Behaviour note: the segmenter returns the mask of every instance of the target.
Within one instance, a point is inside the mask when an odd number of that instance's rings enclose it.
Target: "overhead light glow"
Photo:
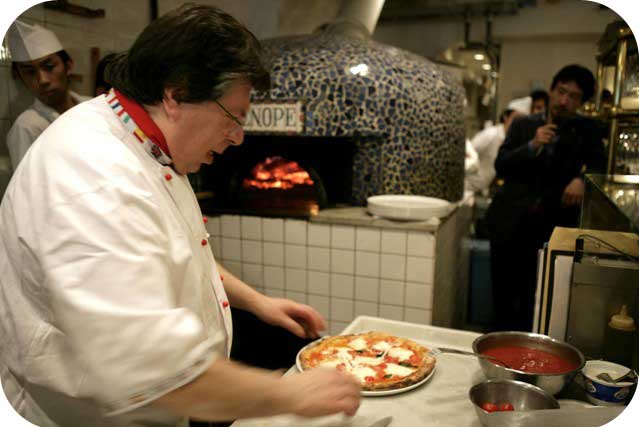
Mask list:
[[[349,70],[352,74],[362,76],[366,76],[368,73],[368,66],[362,63],[357,65],[350,68]]]
[[[482,65],[482,69],[486,70],[487,71],[491,70],[491,65],[486,63]]]
[[[478,54],[480,53],[476,54],[475,53],[474,58],[475,60],[480,61],[484,60],[485,56],[482,54]]]

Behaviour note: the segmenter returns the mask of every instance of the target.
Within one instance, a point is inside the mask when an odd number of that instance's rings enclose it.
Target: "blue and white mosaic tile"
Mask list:
[[[424,58],[400,49],[368,40],[327,32],[318,32],[310,35],[270,39],[262,42],[271,59],[272,90],[266,94],[253,94],[253,102],[268,101],[300,100],[305,104],[304,134],[310,136],[342,136],[354,138],[358,147],[353,169],[353,204],[364,205],[368,196],[378,194],[410,194],[438,197],[453,201],[459,200],[463,193],[464,158],[463,87],[446,72]]]

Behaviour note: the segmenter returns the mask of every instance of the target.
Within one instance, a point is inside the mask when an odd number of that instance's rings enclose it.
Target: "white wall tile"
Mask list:
[[[262,218],[262,233],[264,241],[275,242],[284,242],[284,220],[279,218]]]
[[[348,326],[350,322],[334,321],[330,321],[329,324],[329,333],[332,335],[336,335],[341,334],[344,329]]]
[[[330,268],[332,272],[336,273],[353,274],[355,269],[355,252],[351,250],[335,249],[331,249],[331,264]]]
[[[381,237],[381,253],[397,254],[404,255],[406,251],[407,233],[404,231],[386,230],[382,230]]]
[[[238,215],[222,215],[221,220],[221,232],[224,237],[240,238],[241,234],[240,233],[240,220]]]
[[[403,320],[404,315],[403,312],[403,308],[400,306],[396,306],[383,304],[379,304],[379,317],[396,320]]]
[[[356,256],[356,275],[361,276],[376,277],[380,277],[380,254],[376,252],[364,252],[359,250],[355,252]]]
[[[308,246],[330,247],[330,225],[324,224],[308,223]]]
[[[308,271],[308,293],[313,294],[326,295],[330,295],[330,277],[329,273],[324,272]]]
[[[360,316],[378,316],[378,304],[376,303],[360,301],[355,301],[354,315],[355,317]]]
[[[265,265],[284,266],[284,247],[283,243],[279,243],[263,242],[263,262]]]
[[[34,101],[34,97],[33,96],[21,81],[12,78],[7,82],[9,87],[10,108],[11,118],[13,122],[16,119],[18,115],[28,108]]]
[[[432,309],[432,305],[433,287],[429,285],[425,285],[412,283],[406,283],[406,291],[405,306],[423,309]]]
[[[309,294],[307,297],[307,304],[314,308],[326,319],[330,318],[330,310],[329,297],[325,296],[315,295]]]
[[[346,249],[355,249],[355,226],[350,226],[332,225],[331,228],[331,247],[335,248]]]
[[[246,240],[242,240],[242,261],[244,262],[257,263],[262,264],[262,241]]]
[[[331,296],[334,296],[342,298],[354,298],[354,276],[350,275],[338,274],[333,274],[333,272],[330,276],[330,280]]]
[[[359,250],[379,252],[381,248],[381,229],[373,228],[367,228],[357,227],[356,232],[356,249]]]
[[[264,266],[264,285],[265,289],[284,289],[284,268],[280,267],[268,266]]]
[[[373,302],[379,302],[379,290],[380,282],[378,278],[370,278],[366,277],[356,276],[355,279],[355,299],[358,300]]]
[[[380,285],[380,294],[379,299],[380,303],[386,304],[399,305],[404,305],[404,298],[405,286],[404,282],[399,281],[387,280],[381,280]]]
[[[435,236],[431,233],[410,232],[408,235],[407,244],[407,255],[417,256],[434,257],[435,255]]]
[[[223,259],[222,255],[222,251],[221,238],[216,236],[216,237],[211,236],[213,237],[209,237],[209,241],[211,245],[211,249],[215,258],[218,260],[222,260]]]
[[[261,219],[260,217],[246,216],[241,216],[241,235],[242,239],[258,240],[262,241]]]
[[[243,263],[243,269],[242,267],[243,275],[243,281],[255,288],[263,287],[263,267],[261,264],[257,264]]]
[[[390,279],[400,280],[404,280],[405,276],[406,264],[406,256],[387,254],[381,254],[381,267],[380,274],[381,278]]]
[[[242,263],[235,261],[225,261],[223,264],[224,268],[239,279],[243,279],[242,268]]]
[[[307,300],[307,296],[305,293],[286,290],[285,293],[286,298],[290,299],[297,302],[304,304],[306,304]]]
[[[289,244],[302,245],[306,245],[307,241],[307,221],[287,219],[284,224],[285,232],[285,242]]]
[[[415,257],[407,256],[406,280],[422,284],[434,284],[434,258]]]
[[[285,271],[286,281],[285,285],[286,289],[298,292],[307,292],[307,271],[303,269],[294,269],[286,268]]]
[[[265,288],[264,291],[265,294],[271,297],[281,298],[285,298],[285,291],[282,289],[275,289]]]
[[[404,320],[409,322],[428,325],[432,324],[432,310],[425,310],[406,307],[405,309]]]
[[[205,225],[207,232],[213,236],[220,236],[221,234],[221,220],[219,216],[214,216],[216,217],[207,217],[208,221]]]
[[[330,249],[326,248],[308,247],[308,270],[326,271],[326,272],[330,271]]]
[[[241,261],[241,242],[239,239],[222,237],[222,254],[224,260]]]
[[[330,319],[333,321],[338,321],[349,322],[353,320],[354,316],[354,301],[340,298],[335,298],[331,297],[331,308],[331,314]]]
[[[307,246],[285,244],[285,266],[290,267],[306,269],[307,265]]]

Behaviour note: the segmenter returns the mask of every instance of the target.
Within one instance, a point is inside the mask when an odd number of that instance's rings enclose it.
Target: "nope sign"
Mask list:
[[[302,133],[303,129],[303,120],[302,105],[300,101],[293,103],[265,103],[251,104],[244,130],[251,132],[296,133]]]

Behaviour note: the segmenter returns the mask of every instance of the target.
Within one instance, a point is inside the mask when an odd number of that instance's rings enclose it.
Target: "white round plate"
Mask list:
[[[380,195],[378,196],[372,196],[367,199],[367,209],[371,214],[386,218],[400,220],[427,220],[431,218],[442,218],[449,214],[455,205],[443,199],[430,197],[407,195]]]
[[[397,394],[409,391],[418,387],[427,382],[431,378],[435,371],[437,367],[437,362],[433,369],[425,378],[418,382],[402,388],[391,390],[370,391],[366,391],[362,390],[361,393],[362,396],[384,396]],[[309,347],[314,345],[318,342],[328,338],[328,336],[319,339],[308,344],[298,351],[296,358],[296,366],[299,372],[303,372],[304,370],[301,364],[300,359],[300,355],[302,351]]]

